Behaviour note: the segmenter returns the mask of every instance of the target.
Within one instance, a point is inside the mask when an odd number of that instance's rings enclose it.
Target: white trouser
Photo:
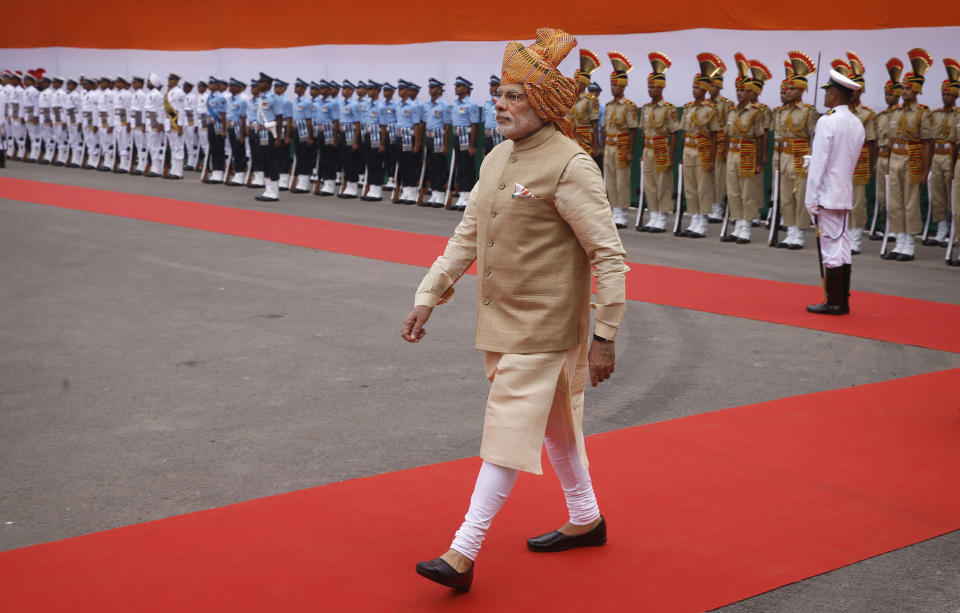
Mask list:
[[[43,159],[49,162],[53,161],[56,150],[56,146],[57,142],[55,128],[51,125],[41,125],[41,136],[44,146],[44,150]]]
[[[147,134],[147,140],[151,161],[151,171],[157,174],[162,174],[164,160],[160,157],[163,156],[164,132],[152,129]]]
[[[199,155],[198,146],[198,136],[196,126],[185,126],[183,129],[184,132],[183,137],[185,147],[186,145],[188,165],[191,166],[195,166]]]
[[[82,161],[83,149],[83,140],[82,129],[79,124],[73,124],[68,127],[68,142],[72,152],[72,163],[79,165]]]
[[[184,136],[173,129],[169,129],[166,133],[167,140],[172,160],[180,160],[184,159]]]
[[[40,125],[31,123],[27,125],[27,131],[29,136],[30,142],[29,159],[38,159],[41,151],[41,147],[42,141]]]
[[[570,523],[576,525],[589,525],[599,518],[600,514],[589,473],[581,461],[574,432],[563,422],[563,418],[559,412],[555,421],[552,413],[545,432],[545,443],[549,458],[562,487],[568,509]],[[481,467],[465,520],[455,535],[451,547],[473,561],[478,556],[482,543],[493,519],[502,507],[515,484],[518,474],[518,470],[503,467],[484,461]]]
[[[137,157],[137,169],[140,173],[145,171],[148,157],[147,138],[146,133],[142,130],[134,128],[131,133],[133,145],[136,149]]]
[[[112,170],[114,159],[116,148],[116,137],[113,131],[111,131],[107,128],[101,128],[98,133],[100,140],[100,145],[103,156],[103,164]]]
[[[129,127],[121,126],[115,130],[117,152],[120,159],[120,168],[129,171],[129,166],[131,161],[132,149],[132,135]]]
[[[83,131],[83,141],[88,157],[88,165],[97,165],[99,162],[100,152],[98,132],[91,126],[84,126]]]
[[[821,250],[824,267],[833,268],[852,263],[851,246],[847,225],[848,210],[821,209],[818,219]]]

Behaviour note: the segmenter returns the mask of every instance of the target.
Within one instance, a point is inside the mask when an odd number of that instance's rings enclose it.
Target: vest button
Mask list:
[[[500,183],[498,186],[498,190],[502,190],[506,187],[504,183]]]
[[[483,300],[483,304],[485,305],[489,305],[490,303],[490,299],[488,298],[484,298]]]
[[[492,271],[491,269],[487,269],[485,272],[485,276],[490,277],[492,273]]]
[[[512,162],[510,163],[515,163],[518,161],[518,157],[516,156],[512,156],[510,160]]]
[[[495,218],[497,216],[497,212],[496,211],[492,211],[494,212],[491,212],[491,218]]]
[[[493,240],[489,240],[487,244],[488,246],[492,246],[494,245],[494,241]]]

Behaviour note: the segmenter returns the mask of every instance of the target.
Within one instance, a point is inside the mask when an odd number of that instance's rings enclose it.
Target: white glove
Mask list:
[[[811,217],[818,217],[821,212],[821,207],[816,204],[806,204],[806,208]]]
[[[808,169],[811,159],[811,155],[806,155],[802,156],[803,161],[802,166],[803,169]]]

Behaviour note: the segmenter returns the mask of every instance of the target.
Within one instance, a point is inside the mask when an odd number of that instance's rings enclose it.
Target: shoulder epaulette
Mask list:
[[[782,110],[786,108],[784,105],[783,105],[776,107],[772,110],[775,112],[781,111]]]
[[[688,108],[694,105],[694,102],[692,101],[687,103],[686,103],[683,108]]]
[[[861,104],[860,107],[861,108],[866,110],[870,112],[875,114],[875,112],[869,107],[865,105]]]
[[[825,114],[827,115],[831,115],[835,113],[836,112],[835,109],[832,109]]]
[[[769,107],[766,105],[762,103],[757,103],[757,108],[764,110],[769,110]]]
[[[812,109],[816,108],[812,105],[807,103],[802,103],[803,108]]]
[[[623,98],[623,102],[627,105],[632,107],[636,107],[636,105],[632,100],[625,98]]]
[[[929,110],[929,107],[923,104],[919,104],[918,102],[917,107],[918,109],[927,110]]]
[[[667,107],[673,107],[674,105],[666,101],[662,101],[663,105]]]

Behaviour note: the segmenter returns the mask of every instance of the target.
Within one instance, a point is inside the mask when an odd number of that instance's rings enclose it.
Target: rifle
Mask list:
[[[955,192],[957,179],[953,179],[951,186],[950,229],[946,251],[945,260],[946,264],[953,266],[957,265],[957,262],[953,260],[952,256],[954,244],[956,237],[956,232],[957,216],[953,213],[956,203]]]
[[[678,166],[677,194],[675,214],[673,232],[674,236],[679,236],[682,225],[683,213],[683,165],[681,161]]]
[[[422,161],[417,190],[417,198],[414,204],[418,206],[422,205],[427,159],[427,153],[425,143],[422,146]]]
[[[876,226],[878,221],[879,213],[879,204],[875,194],[874,203],[874,209],[871,222],[869,233],[869,240],[878,240],[875,236]]]
[[[778,151],[777,162],[777,166],[774,173],[773,189],[771,199],[770,226],[769,225],[768,244],[771,247],[776,247],[779,242],[778,238],[780,219],[779,200],[780,178],[779,162],[781,153]]]
[[[927,208],[921,242],[925,245],[936,244],[928,241],[929,233],[932,220],[932,172],[928,174],[927,181]]]
[[[813,216],[813,220],[816,230],[816,242],[820,276],[821,280],[823,281],[825,275],[821,244],[821,233],[818,216]]]
[[[443,208],[449,207],[451,198],[453,191],[454,172],[457,158],[457,151],[455,147],[451,151],[450,167],[448,177],[447,185],[443,201]]]
[[[638,210],[635,228],[638,231],[642,231],[642,221],[645,208],[644,187],[643,161],[642,158],[639,164],[640,170],[640,180],[639,191]]]
[[[724,207],[724,213],[722,222],[721,226],[720,239],[723,240],[727,236],[729,221],[730,209],[729,204]]]
[[[885,201],[887,204],[887,212],[885,216],[885,227],[881,245],[881,250],[880,254],[882,258],[886,256],[890,226],[889,203],[889,172],[884,176],[885,184]]]

